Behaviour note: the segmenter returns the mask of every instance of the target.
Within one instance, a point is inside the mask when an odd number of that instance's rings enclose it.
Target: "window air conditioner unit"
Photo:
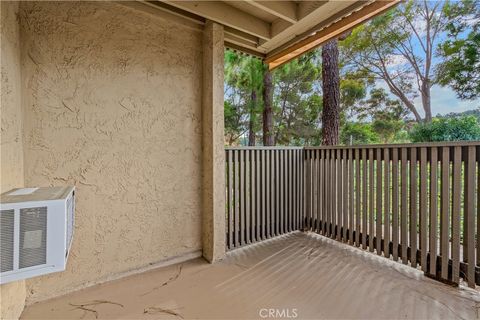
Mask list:
[[[72,239],[74,227],[75,195],[75,187],[46,187],[42,188],[28,188],[14,189],[0,195],[0,284],[65,270]]]

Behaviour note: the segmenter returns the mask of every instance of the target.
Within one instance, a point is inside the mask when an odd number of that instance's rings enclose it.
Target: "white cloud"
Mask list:
[[[448,87],[443,87],[434,85],[431,90],[431,106],[433,115],[441,114],[443,115],[452,112],[461,112],[480,108],[480,99],[472,100],[461,100],[457,98],[455,92]],[[424,114],[421,100],[420,96],[414,99],[414,103],[422,117]],[[376,86],[384,89],[388,92],[390,92],[388,87],[384,81],[377,81]],[[392,98],[397,98],[392,95],[391,94]]]
[[[431,92],[431,101],[432,111],[433,115],[440,114],[446,114],[452,112],[461,112],[476,109],[480,107],[480,99],[472,100],[461,100],[456,97],[455,92],[451,89],[447,87],[433,86]]]

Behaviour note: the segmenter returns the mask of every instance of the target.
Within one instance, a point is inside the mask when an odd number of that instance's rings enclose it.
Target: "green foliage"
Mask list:
[[[224,100],[225,126],[226,142],[230,145],[238,142],[240,137],[252,126],[255,132],[260,130],[261,126],[261,113],[263,109],[263,102],[261,98],[262,94],[264,65],[260,59],[249,56],[241,55],[227,49],[224,54],[225,70],[225,91]]]
[[[447,114],[443,115],[438,115],[435,117],[440,118],[451,118],[467,116],[473,116],[479,120],[480,122],[480,108],[476,108],[478,109],[464,111],[462,112],[451,112]]]
[[[480,140],[480,125],[476,117],[470,116],[458,118],[436,118],[430,123],[421,123],[414,126],[410,133],[410,138],[412,142],[423,142],[446,141]]]
[[[367,90],[365,82],[359,79],[351,78],[346,78],[346,77],[340,80],[340,98],[341,106],[342,110],[346,111],[351,109],[357,107],[357,104],[365,98],[367,94]]]
[[[295,59],[276,70],[273,74],[274,82],[274,132],[276,145],[306,144],[306,145],[318,143],[320,140],[320,120],[319,116],[322,108],[322,100],[314,86],[318,85],[320,69],[317,65],[315,59],[316,52],[312,52],[299,59]]]
[[[480,1],[465,0],[460,2],[449,3],[444,6],[444,14],[451,18],[451,22],[447,25],[448,37],[446,41],[439,45],[438,52],[443,58],[443,63],[439,65],[436,70],[437,82],[443,86],[450,86],[457,94],[460,99],[475,99],[480,97],[480,23],[478,23],[480,16]]]
[[[377,134],[373,129],[371,123],[353,122],[348,122],[342,128],[340,136],[340,140],[341,144],[348,145],[371,144],[379,142],[379,138]]]

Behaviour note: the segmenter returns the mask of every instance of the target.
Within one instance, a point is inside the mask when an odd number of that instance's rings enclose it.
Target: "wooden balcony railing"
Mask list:
[[[303,170],[304,158],[303,148],[288,147],[272,148],[230,148],[226,150],[226,179],[227,190],[226,194],[227,214],[227,248],[231,249],[300,229],[303,225],[305,215],[302,201],[304,174]]]
[[[227,190],[227,248],[231,249],[295,230],[312,231],[355,246],[422,270],[428,275],[440,280],[458,284],[462,278],[471,286],[480,283],[480,227],[478,219],[480,207],[480,168],[480,142],[444,143],[292,148],[231,148],[226,150]]]

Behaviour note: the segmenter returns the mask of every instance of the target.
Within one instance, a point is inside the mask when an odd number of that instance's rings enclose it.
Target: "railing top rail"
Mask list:
[[[288,149],[295,150],[300,150],[304,149],[304,147],[292,146],[246,146],[240,146],[238,147],[225,147],[225,150],[290,150]]]
[[[358,145],[351,145],[347,146],[343,145],[329,146],[308,146],[304,147],[305,150],[324,149],[364,149],[387,148],[407,148],[430,147],[442,147],[465,146],[480,146],[480,141],[453,141],[449,142],[440,142],[418,143],[391,144],[380,144]]]
[[[409,148],[416,147],[414,148],[423,147],[443,147],[466,146],[480,146],[480,141],[452,141],[448,142],[439,142],[417,143],[389,144],[377,144],[359,145],[355,145],[317,146],[307,146],[303,147],[299,146],[249,146],[225,147],[225,150],[293,150],[299,150],[303,149],[307,150],[326,149],[364,149],[387,148]]]

